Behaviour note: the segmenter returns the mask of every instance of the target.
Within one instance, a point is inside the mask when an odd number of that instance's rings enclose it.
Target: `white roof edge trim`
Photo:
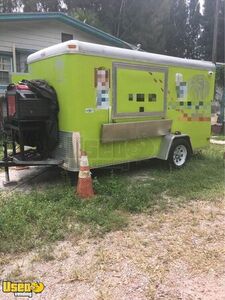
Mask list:
[[[102,45],[75,40],[71,40],[66,42],[55,45],[36,52],[28,56],[27,60],[28,64],[51,57],[71,53],[81,53],[81,54],[98,56],[109,57],[119,59],[129,60],[133,62],[141,62],[152,63],[160,65],[169,65],[185,67],[200,69],[211,71],[215,71],[215,66],[212,62],[208,62],[199,60],[188,59],[151,53],[132,50],[109,46]],[[68,48],[71,44],[73,48]]]
[[[28,64],[33,62],[45,59],[49,57],[51,57],[63,54],[70,53],[74,53],[78,51],[78,43],[75,42],[77,41],[69,41],[62,43],[51,46],[38,51],[28,56],[27,61]],[[70,48],[68,47],[69,45],[76,46],[76,48]]]

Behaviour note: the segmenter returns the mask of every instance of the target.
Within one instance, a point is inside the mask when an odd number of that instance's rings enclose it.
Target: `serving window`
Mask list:
[[[160,67],[160,68],[151,67],[143,65],[137,65],[121,63],[113,63],[113,113],[112,118],[124,118],[148,116],[164,116],[166,109],[167,74],[167,68]]]

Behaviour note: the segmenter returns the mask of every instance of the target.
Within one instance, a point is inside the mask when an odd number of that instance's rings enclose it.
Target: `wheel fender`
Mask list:
[[[174,140],[177,139],[181,138],[185,139],[189,143],[191,151],[192,154],[193,152],[193,151],[190,138],[187,134],[168,134],[163,137],[161,143],[158,156],[156,157],[163,160],[167,160],[170,152],[170,150]]]

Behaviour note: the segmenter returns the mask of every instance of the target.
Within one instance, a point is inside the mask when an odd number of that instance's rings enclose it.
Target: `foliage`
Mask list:
[[[217,65],[216,72],[216,82],[217,86],[222,87],[224,87],[225,89],[225,66],[221,65]]]
[[[215,18],[215,7],[216,7],[215,3],[216,1],[209,0],[205,0],[204,9],[204,13],[202,19],[202,33],[199,42],[201,49],[202,57],[206,60],[211,60],[212,58],[212,52],[213,34]],[[223,0],[219,0],[219,6],[218,27],[217,50],[217,61],[220,62],[224,62],[224,25],[225,27],[224,20],[225,9],[224,5],[225,1]]]
[[[171,2],[169,18],[168,23],[165,29],[166,31],[166,52],[171,55],[178,56],[184,56],[185,52],[185,43],[187,27],[187,18],[188,14],[187,5],[185,0],[175,0]]]
[[[171,209],[190,201],[197,200],[213,201],[224,195],[223,184],[224,177],[222,153],[224,148],[215,145],[203,151],[201,155],[194,156],[192,160],[185,168],[175,171],[171,171],[158,163],[154,165],[153,161],[132,168],[126,173],[116,172],[97,176],[94,181],[97,196],[90,200],[80,200],[74,194],[74,189],[66,185],[60,185],[43,192],[38,191],[30,193],[16,193],[8,199],[2,196],[0,203],[0,252],[19,252],[48,244],[66,238],[72,234],[76,236],[89,229],[90,234],[102,234],[109,231],[121,229],[128,224],[129,213],[136,213],[143,212],[152,213],[160,210]]]
[[[41,12],[62,11],[86,23],[99,28],[134,45],[141,44],[143,50],[152,52],[191,58],[202,58],[206,60],[211,60],[212,44],[215,13],[215,2],[211,0],[205,0],[203,15],[200,12],[200,5],[199,0],[116,0],[46,0],[34,1],[36,0],[1,0],[0,12],[25,11],[23,12],[37,11]],[[219,0],[220,9],[219,16],[218,47],[218,61],[224,62],[224,0]]]
[[[188,12],[187,22],[186,35],[185,47],[186,49],[186,55],[184,55],[188,58],[200,58],[201,54],[200,48],[198,44],[200,33],[201,35],[201,26],[200,24],[202,16],[200,13],[200,4],[198,0],[191,0],[189,1]]]
[[[18,6],[18,4],[19,4],[17,0],[0,0],[0,12],[5,13],[14,11]]]

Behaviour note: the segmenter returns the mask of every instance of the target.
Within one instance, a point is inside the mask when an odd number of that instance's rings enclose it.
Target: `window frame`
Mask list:
[[[112,71],[112,78],[113,82],[112,89],[112,119],[120,119],[136,117],[144,117],[149,116],[162,117],[162,118],[166,116],[167,106],[167,100],[168,78],[168,67],[153,67],[146,65],[131,64],[127,63],[113,62]],[[164,91],[163,100],[163,110],[161,111],[147,112],[128,112],[118,113],[117,108],[117,70],[120,69],[126,69],[143,71],[150,72],[160,72],[164,74],[164,86],[163,93]]]

